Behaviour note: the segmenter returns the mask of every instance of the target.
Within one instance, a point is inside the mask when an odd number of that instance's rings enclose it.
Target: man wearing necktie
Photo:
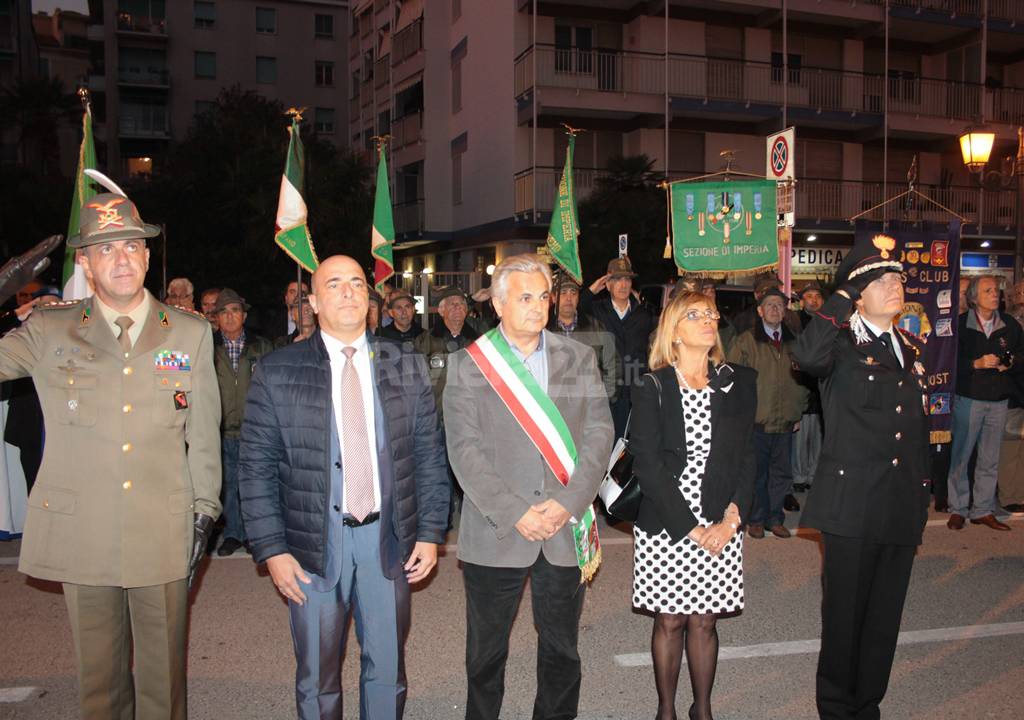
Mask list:
[[[757,389],[758,399],[754,433],[754,443],[757,460],[757,469],[754,505],[747,522],[747,534],[753,538],[764,538],[766,527],[776,538],[790,538],[791,534],[784,524],[786,495],[791,491],[793,477],[791,456],[794,435],[807,404],[809,393],[796,370],[790,352],[796,336],[784,323],[789,299],[776,287],[763,292],[758,301],[758,322],[753,328],[740,334],[730,347],[727,356],[730,362],[751,367],[757,371]]]
[[[837,269],[837,291],[817,313],[795,343],[794,356],[802,371],[820,380],[825,432],[822,451],[801,524],[821,530],[823,547],[822,639],[817,672],[817,707],[822,720],[878,719],[889,678],[915,552],[927,519],[931,465],[923,365],[917,360],[920,350],[910,336],[892,325],[904,302],[901,249],[894,237],[878,236],[859,240]]]
[[[0,340],[0,380],[31,375],[38,391],[46,428],[46,444],[39,476],[30,496],[19,570],[34,577],[63,583],[78,666],[80,713],[85,720],[114,718],[181,719],[186,717],[186,644],[188,587],[220,508],[220,403],[213,363],[213,342],[209,323],[201,315],[158,302],[143,286],[150,256],[145,240],[158,234],[159,228],[143,223],[133,203],[121,194],[102,193],[82,207],[81,232],[67,243],[80,251],[80,261],[95,294],[88,299],[37,307],[23,327]]]
[[[349,616],[353,614],[362,656],[359,717],[363,720],[395,720],[403,715],[406,696],[404,644],[409,625],[410,586],[426,578],[436,564],[437,545],[445,541],[450,494],[443,442],[424,356],[396,342],[367,334],[369,287],[362,269],[352,257],[334,256],[321,263],[313,276],[312,307],[319,317],[319,332],[263,357],[251,380],[242,430],[239,477],[243,519],[254,561],[265,562],[274,584],[287,601],[296,660],[296,705],[300,720],[342,720],[341,666]]]

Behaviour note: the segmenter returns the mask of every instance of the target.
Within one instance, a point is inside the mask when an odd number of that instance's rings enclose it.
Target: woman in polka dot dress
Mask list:
[[[675,696],[684,648],[693,692],[689,715],[692,720],[712,720],[710,698],[718,657],[717,616],[743,609],[742,533],[739,529],[751,506],[755,474],[755,463],[752,434],[756,407],[756,372],[746,367],[725,365],[717,328],[719,316],[712,300],[699,293],[685,292],[672,299],[661,316],[650,356],[651,370],[633,391],[630,445],[643,498],[635,526],[633,606],[654,613],[652,651],[658,700],[657,720],[675,720]]]

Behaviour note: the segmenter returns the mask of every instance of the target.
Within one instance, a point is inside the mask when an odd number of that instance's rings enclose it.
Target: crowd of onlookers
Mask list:
[[[1006,531],[1005,512],[1024,512],[1024,470],[1020,470],[1024,432],[1024,281],[1002,296],[999,277],[984,275],[960,280],[957,372],[952,407],[952,442],[931,445],[935,509],[950,513],[949,528],[961,529],[967,521]],[[758,407],[754,435],[757,464],[756,498],[747,529],[750,537],[790,537],[784,514],[800,510],[799,496],[812,486],[823,437],[822,408],[817,382],[801,373],[790,352],[797,337],[826,300],[828,291],[815,280],[804,284],[789,298],[776,275],[759,276],[752,287],[752,303],[719,320],[719,335],[727,361],[757,369]],[[222,410],[224,528],[218,552],[227,556],[246,542],[238,502],[237,476],[239,437],[249,381],[258,359],[276,348],[311,337],[318,323],[307,283],[289,282],[282,293],[280,306],[251,323],[249,303],[233,288],[207,288],[197,296],[188,278],[174,278],[166,289],[165,302],[201,312],[212,325]],[[641,301],[628,257],[610,261],[606,274],[586,288],[561,274],[552,288],[549,329],[593,347],[608,398],[617,437],[628,435],[631,390],[647,370],[648,350],[660,309]],[[379,293],[371,289],[367,323],[370,333],[411,345],[426,357],[439,409],[449,356],[498,324],[486,288],[470,296],[456,286],[431,291],[436,315],[429,324],[416,312],[416,299],[406,290],[387,283]],[[22,448],[22,461],[31,487],[41,459],[42,417],[29,380],[8,384],[6,395],[11,401],[6,440]],[[683,276],[667,292],[697,291],[714,301],[720,285],[711,279]],[[33,283],[18,294],[16,304],[59,302],[60,290]]]

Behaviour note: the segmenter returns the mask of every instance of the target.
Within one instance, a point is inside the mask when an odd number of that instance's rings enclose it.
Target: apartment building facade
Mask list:
[[[765,172],[765,136],[788,125],[796,126],[797,216],[795,243],[851,242],[849,218],[906,188],[908,170],[916,155],[918,188],[967,218],[967,247],[986,238],[994,250],[1012,251],[1016,220],[1016,193],[990,179],[986,190],[963,168],[956,137],[968,125],[984,121],[998,133],[993,158],[1016,153],[1016,127],[1024,122],[1024,3],[1011,0],[683,0],[665,2],[504,0],[485,3],[460,0],[362,0],[351,5],[349,132],[352,145],[370,148],[369,137],[389,132],[401,270],[475,270],[543,240],[564,155],[563,122],[589,130],[576,143],[577,198],[586,196],[612,156],[647,154],[659,173],[676,180],[721,169],[721,151],[734,150],[736,170]],[[894,219],[896,208],[868,213],[873,220]],[[942,212],[924,213],[923,219],[944,220]]]
[[[97,143],[102,162],[116,175],[148,174],[172,141],[184,138],[195,116],[210,107],[224,88],[238,86],[292,107],[307,107],[306,119],[319,134],[338,144],[344,144],[347,125],[346,78],[349,2],[340,0],[89,0],[92,62],[89,86],[93,99]]]

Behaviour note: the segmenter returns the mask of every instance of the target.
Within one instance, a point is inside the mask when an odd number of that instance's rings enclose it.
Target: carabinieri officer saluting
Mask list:
[[[80,261],[96,294],[89,299],[37,308],[20,328],[0,340],[0,381],[31,375],[38,393],[46,427],[45,448],[38,479],[29,497],[19,569],[36,578],[62,582],[76,648],[81,715],[85,720],[117,718],[177,719],[186,717],[185,668],[187,585],[220,508],[220,400],[214,369],[210,326],[204,317],[157,302],[143,287],[149,259],[145,239],[160,233],[157,227],[143,223],[133,203],[120,193],[98,194],[82,208],[81,234],[68,240],[71,247],[82,248]]]
[[[821,719],[879,718],[879,706],[887,688],[915,552],[922,539],[929,497],[928,423],[923,368],[916,339],[893,325],[904,304],[901,249],[895,238],[880,235],[857,242],[837,271],[837,290],[798,337],[793,354],[801,370],[820,380],[825,430],[821,457],[801,523],[821,531],[824,549],[821,651],[817,671],[817,705]]]

